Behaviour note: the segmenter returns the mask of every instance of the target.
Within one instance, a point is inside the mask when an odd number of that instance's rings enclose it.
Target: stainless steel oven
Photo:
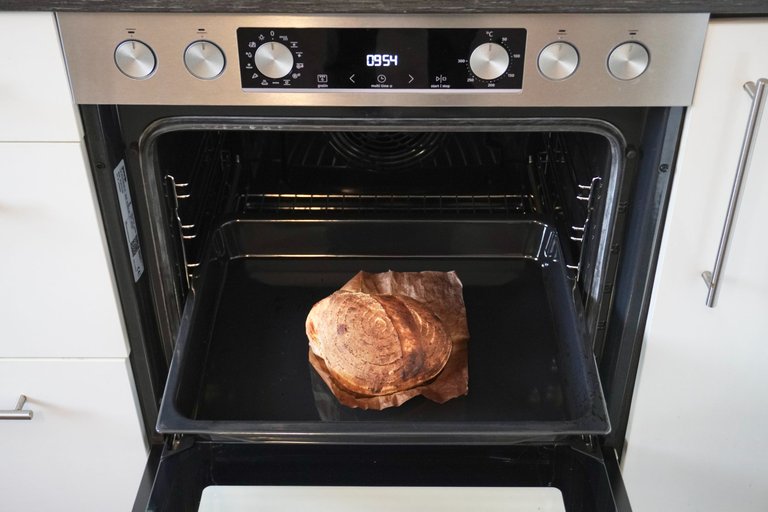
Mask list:
[[[630,510],[620,477],[619,461],[680,127],[692,95],[707,21],[707,15],[491,15],[303,16],[126,14],[60,14],[58,18],[75,98],[80,107],[93,172],[131,343],[131,360],[148,435],[156,445],[137,510],[198,510],[232,486],[259,504],[274,488],[322,493],[322,489],[391,488],[401,500],[410,495],[400,488],[482,488],[555,488],[565,510]],[[361,270],[455,270],[462,279],[470,334],[468,348],[469,394],[440,405],[419,398],[385,411],[363,411],[340,405],[308,363],[304,320],[312,305]]]

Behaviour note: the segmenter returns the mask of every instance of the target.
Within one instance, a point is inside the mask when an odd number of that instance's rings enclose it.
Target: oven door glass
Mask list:
[[[200,510],[232,510],[227,508],[200,508],[215,503],[215,497],[227,494],[221,491],[231,486],[240,487],[235,495],[259,502],[258,510],[278,506],[280,496],[316,493],[316,486],[325,488],[318,499],[339,498],[338,506],[343,507],[348,496],[338,488],[365,487],[376,497],[376,488],[426,488],[425,495],[439,496],[442,487],[446,496],[454,496],[454,504],[466,498],[456,488],[467,488],[467,495],[474,495],[488,487],[487,502],[477,500],[474,509],[486,511],[499,510],[490,497],[500,496],[507,500],[504,510],[561,510],[560,505],[568,512],[630,512],[615,458],[587,445],[489,447],[485,446],[410,446],[332,445],[322,446],[234,444],[186,441],[163,454],[149,495],[137,500],[135,510],[196,512]],[[390,489],[381,500],[414,499],[419,493]],[[283,493],[273,491],[276,486],[284,487]],[[291,501],[287,499],[282,503],[284,511]],[[534,503],[542,508],[523,508]]]

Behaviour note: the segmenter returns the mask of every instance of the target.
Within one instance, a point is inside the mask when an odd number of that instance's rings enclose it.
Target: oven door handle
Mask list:
[[[714,307],[720,279],[723,271],[725,255],[733,225],[735,213],[738,205],[742,183],[756,135],[756,129],[764,101],[765,88],[768,83],[768,79],[762,77],[755,82],[744,83],[744,88],[753,99],[749,114],[748,121],[740,153],[723,228],[714,265],[713,270],[703,272],[702,276],[708,288],[706,304],[710,308]]]
[[[26,402],[27,398],[25,395],[21,394],[19,398],[15,409],[11,410],[0,410],[0,420],[31,420],[33,416],[33,411],[29,410],[23,410],[23,407]]]

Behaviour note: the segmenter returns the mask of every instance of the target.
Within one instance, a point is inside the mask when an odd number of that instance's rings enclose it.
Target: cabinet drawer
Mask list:
[[[77,143],[40,144],[36,143],[6,143],[0,145],[0,284],[0,357],[126,357],[128,351],[97,210],[81,145]]]
[[[0,80],[0,141],[76,141],[81,138],[75,108],[71,94],[54,15],[50,13],[32,13],[0,12],[0,46],[4,48]]]
[[[0,450],[3,462],[0,466],[0,493],[3,510],[78,510],[127,511],[132,506],[146,460],[147,452],[135,403],[131,376],[127,359],[78,360],[0,360],[0,409],[12,409],[22,392],[28,397],[24,408],[33,411],[32,420],[0,420]]]

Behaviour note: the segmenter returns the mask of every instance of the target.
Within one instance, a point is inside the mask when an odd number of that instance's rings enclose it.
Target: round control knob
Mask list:
[[[542,75],[551,80],[562,80],[571,76],[577,68],[579,63],[579,56],[578,52],[574,46],[565,42],[555,42],[546,46],[540,53],[538,57],[538,68]]]
[[[131,78],[136,79],[144,79],[149,77],[154,72],[156,65],[156,58],[151,48],[143,42],[136,40],[126,40],[118,45],[115,50],[114,56],[115,64],[122,73]]]
[[[223,72],[225,65],[225,57],[223,51],[216,45],[209,41],[200,40],[191,44],[186,49],[184,55],[184,62],[187,69],[192,75],[199,79],[208,80],[216,78]]]
[[[482,44],[474,49],[470,57],[470,67],[473,73],[479,78],[483,80],[493,80],[498,78],[506,72],[510,60],[507,50],[502,46],[496,43],[489,42]]]
[[[272,41],[263,44],[255,51],[254,60],[257,68],[264,76],[274,79],[281,78],[289,73],[293,67],[294,59],[292,52],[286,46],[281,43]]]
[[[611,74],[616,78],[620,80],[631,80],[636,78],[645,72],[648,66],[650,58],[648,50],[641,44],[634,42],[625,42],[613,49],[608,58],[608,68]]]

